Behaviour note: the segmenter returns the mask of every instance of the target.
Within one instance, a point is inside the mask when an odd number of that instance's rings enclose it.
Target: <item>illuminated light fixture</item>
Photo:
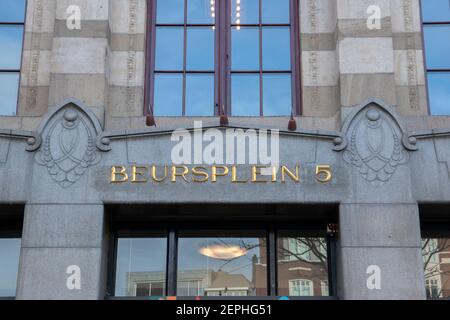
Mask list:
[[[207,257],[220,260],[229,260],[237,258],[244,256],[247,252],[247,250],[246,249],[239,246],[230,246],[216,245],[212,245],[214,246],[210,246],[204,247],[199,249],[199,253]]]
[[[236,20],[235,22],[237,26],[236,27],[237,30],[240,30],[241,26],[240,27],[241,20],[240,22],[241,12],[241,5],[240,7],[241,0],[236,0]]]
[[[211,13],[211,17],[214,21],[215,17],[215,0],[211,0],[210,2],[211,8],[210,6]],[[215,30],[215,26],[212,26],[212,30]]]

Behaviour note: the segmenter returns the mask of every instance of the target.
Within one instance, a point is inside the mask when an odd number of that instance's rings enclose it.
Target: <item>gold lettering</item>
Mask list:
[[[236,166],[232,166],[232,183],[246,183],[248,182],[248,178],[247,180],[238,180],[237,175],[237,168]]]
[[[272,182],[277,182],[277,172],[279,168],[275,166],[272,166]]]
[[[157,168],[154,164],[152,167],[152,177],[153,181],[158,182],[158,183],[162,182],[167,178],[168,172],[168,167],[166,164],[164,167],[164,176],[162,178],[158,178],[157,175]]]
[[[316,168],[316,180],[322,183],[327,183],[331,181],[333,177],[331,166],[327,165],[317,165]]]
[[[137,170],[145,170],[149,169],[145,166],[136,166],[134,165],[132,166],[131,183],[146,183],[147,181],[148,180],[144,178],[141,180],[138,179],[144,177],[144,172]]]
[[[228,167],[224,166],[213,166],[212,169],[212,181],[213,183],[217,182],[217,177],[219,176],[224,177],[228,175],[229,171]],[[221,169],[224,171],[221,173],[217,173],[217,169]]]
[[[192,180],[193,182],[198,183],[204,183],[208,181],[209,179],[209,175],[206,168],[201,166],[199,167],[193,167],[192,169],[192,173],[194,176]],[[204,177],[201,179],[195,178],[197,177],[195,176],[199,176]]]
[[[186,176],[189,172],[189,171],[188,167],[184,166],[172,166],[172,176],[171,181],[174,183],[176,183],[177,179],[177,177],[182,177],[185,182],[189,182],[186,177]],[[183,171],[182,173],[178,173],[178,169],[182,169]]]
[[[265,168],[269,168],[266,166],[256,165],[258,166],[252,166],[252,183],[266,183],[269,181],[265,180],[258,180],[258,176],[261,176],[261,169]]]
[[[111,169],[111,179],[110,183],[122,183],[127,182],[129,178],[127,173],[126,172],[126,167],[124,166],[112,166]],[[117,177],[118,175],[122,177],[123,178],[119,180]]]
[[[282,166],[281,168],[282,174],[282,182],[285,183],[286,181],[285,177],[286,175],[286,174],[294,181],[298,183],[299,182],[300,182],[299,170],[299,166],[297,164],[296,168],[296,172],[295,174],[290,171],[286,166]]]

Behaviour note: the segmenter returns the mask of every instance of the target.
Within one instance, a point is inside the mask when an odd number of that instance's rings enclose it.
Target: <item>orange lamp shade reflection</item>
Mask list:
[[[244,248],[237,246],[230,246],[214,245],[212,246],[204,247],[199,249],[199,253],[207,257],[215,259],[224,260],[229,260],[237,258],[244,256],[247,252],[248,251]]]

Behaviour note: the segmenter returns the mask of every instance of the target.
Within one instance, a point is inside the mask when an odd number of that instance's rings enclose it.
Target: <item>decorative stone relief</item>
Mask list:
[[[39,151],[35,155],[35,160],[39,165],[47,167],[48,172],[52,177],[61,187],[66,188],[77,182],[90,166],[97,164],[101,158],[96,141],[102,131],[97,118],[80,103],[68,102],[57,108],[47,118],[43,123],[40,132],[42,139],[42,145],[35,146],[36,149],[40,147]]]
[[[129,41],[127,63],[127,81],[126,79],[127,87],[126,91],[127,99],[129,105],[134,106],[135,102],[135,91],[134,91],[136,72],[136,51],[133,51],[133,45],[132,47],[133,39],[133,35],[135,35],[137,31],[137,14],[138,4],[137,0],[129,0]]]
[[[318,10],[316,0],[309,0],[308,5],[308,15],[310,26],[311,34],[309,35],[313,51],[309,52],[308,62],[309,64],[310,76],[312,84],[311,105],[314,108],[318,108],[320,105],[320,100],[319,83],[318,79],[319,75],[319,64],[318,55],[316,50],[319,50],[319,36],[317,33],[317,25],[318,21],[317,16],[317,12]]]
[[[32,49],[29,70],[30,70],[29,81],[30,90],[26,101],[26,109],[31,110],[35,108],[37,103],[37,93],[38,77],[40,60],[39,47],[41,37],[39,33],[40,33],[42,28],[43,14],[43,0],[35,0],[35,10],[33,16],[33,26],[34,30],[32,37]]]
[[[343,130],[347,138],[347,144],[343,156],[346,162],[356,167],[363,178],[374,185],[381,185],[389,180],[395,172],[398,166],[406,163],[410,159],[407,150],[414,150],[414,146],[407,142],[403,142],[407,138],[402,127],[394,114],[381,101],[371,100],[366,103],[358,107],[345,123]]]
[[[411,109],[418,109],[419,105],[418,92],[418,77],[417,66],[416,47],[414,34],[413,19],[413,5],[411,0],[404,0],[403,5],[404,25],[406,34],[407,42],[407,64],[408,84],[409,88],[408,90],[410,106]]]

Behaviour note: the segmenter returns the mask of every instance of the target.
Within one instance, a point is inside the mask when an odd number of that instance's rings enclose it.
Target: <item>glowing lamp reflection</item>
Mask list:
[[[205,247],[199,249],[199,253],[205,256],[210,258],[224,260],[228,260],[238,258],[244,256],[247,252],[247,250],[238,246],[228,246],[215,245],[211,246]]]

